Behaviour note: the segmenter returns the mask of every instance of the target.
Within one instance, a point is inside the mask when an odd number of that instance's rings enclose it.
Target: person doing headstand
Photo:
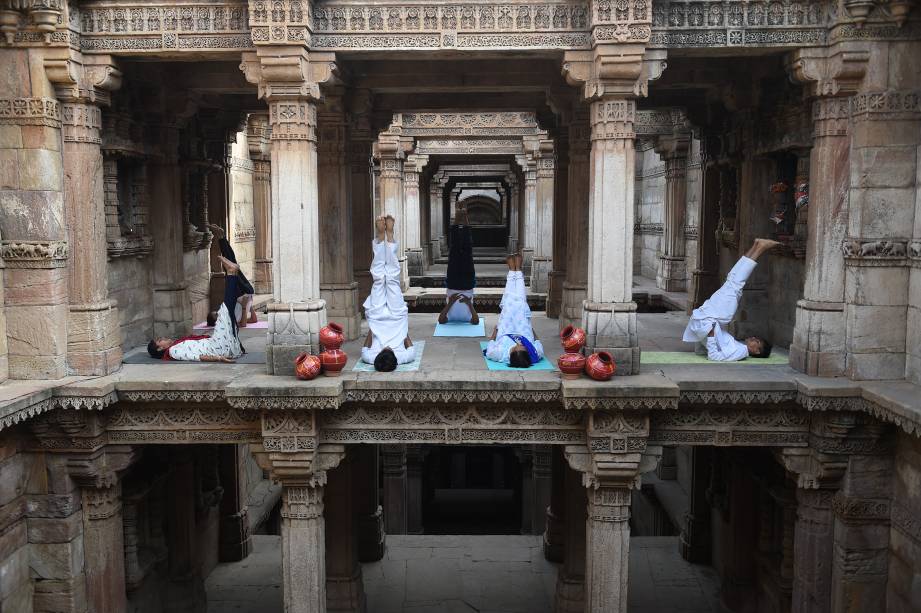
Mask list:
[[[523,274],[521,270],[522,257],[519,253],[507,257],[509,269],[506,285],[500,305],[500,313],[498,322],[484,352],[487,359],[498,362],[502,362],[517,368],[527,368],[536,363],[544,356],[544,350],[531,325],[531,313],[528,303]]]
[[[237,322],[231,314],[239,295],[239,266],[225,257],[219,257],[226,272],[224,300],[218,311],[212,335],[188,336],[180,339],[156,338],[150,341],[147,348],[149,355],[156,359],[184,361],[219,362],[231,362],[243,354],[244,350],[239,340]]]
[[[473,304],[476,279],[473,255],[472,235],[465,205],[458,205],[456,221],[450,228],[450,244],[446,280],[446,303],[438,318],[439,323],[457,322],[479,324],[479,317]]]
[[[362,361],[374,365],[375,371],[390,372],[396,369],[397,365],[412,362],[415,358],[415,349],[408,335],[408,311],[400,285],[401,269],[398,257],[398,246],[394,239],[394,220],[392,216],[379,216],[375,222],[377,237],[372,243],[373,259],[370,269],[373,282],[370,294],[363,305],[369,329],[361,354]]]
[[[257,319],[255,312],[252,308],[255,290],[241,270],[238,274],[238,296],[237,301],[241,308],[241,314],[237,322],[239,327],[245,327],[249,323],[256,323]],[[218,240],[221,256],[232,262],[237,263],[234,251],[226,238],[224,229],[215,224],[207,224]],[[206,322],[209,327],[214,327],[219,312],[215,310],[208,313]],[[235,307],[231,312],[232,316],[236,318]]]
[[[758,358],[766,358],[770,356],[772,346],[766,339],[756,336],[746,337],[742,343],[735,339],[725,328],[734,318],[745,283],[755,267],[760,256],[779,244],[776,240],[756,239],[752,246],[730,271],[723,286],[698,308],[694,310],[683,336],[683,341],[705,345],[708,359],[714,361],[738,361],[749,357]]]

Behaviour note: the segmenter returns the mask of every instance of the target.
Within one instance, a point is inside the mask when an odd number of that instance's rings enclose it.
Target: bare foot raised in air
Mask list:
[[[221,262],[227,275],[237,275],[240,269],[239,265],[233,262],[222,256],[218,256]]]
[[[386,226],[386,222],[384,216],[378,216],[375,220],[375,227],[377,239],[379,242],[383,242],[385,239]]]
[[[394,241],[394,235],[395,221],[394,217],[388,214],[384,217],[386,230],[387,239],[390,243]]]

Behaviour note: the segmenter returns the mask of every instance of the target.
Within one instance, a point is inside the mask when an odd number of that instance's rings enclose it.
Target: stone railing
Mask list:
[[[799,0],[766,1],[725,0],[595,0],[591,2],[536,0],[501,3],[483,2],[382,3],[341,0],[310,2],[305,0],[129,3],[118,0],[101,0],[63,6],[55,30],[40,32],[28,24],[7,37],[18,45],[67,45],[84,51],[127,55],[230,52],[265,44],[288,44],[306,41],[313,50],[442,50],[543,49],[566,50],[590,49],[594,42],[640,42],[656,48],[731,48],[816,46],[846,40],[891,40],[919,38],[921,22],[894,17],[886,2],[878,3],[867,16],[853,18],[829,1]]]

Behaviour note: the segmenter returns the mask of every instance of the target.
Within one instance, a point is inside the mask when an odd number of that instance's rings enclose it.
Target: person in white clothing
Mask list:
[[[509,269],[506,286],[500,305],[500,315],[496,326],[484,352],[487,359],[508,364],[516,368],[527,368],[541,360],[544,354],[542,344],[536,335],[531,324],[531,312],[528,306],[523,274],[521,270],[522,256],[516,253],[507,258]]]
[[[378,217],[375,222],[377,237],[372,243],[373,259],[370,270],[373,282],[370,294],[364,303],[365,317],[368,322],[369,331],[361,353],[362,361],[374,365],[375,369],[382,372],[394,371],[397,365],[412,362],[415,358],[415,349],[408,334],[408,311],[400,285],[401,268],[398,258],[398,246],[394,239],[394,218],[388,215]]]
[[[759,257],[779,244],[776,240],[756,239],[752,246],[730,271],[723,286],[698,308],[694,310],[683,336],[683,341],[697,343],[705,345],[708,359],[715,361],[739,361],[749,357],[758,358],[768,358],[771,352],[771,345],[766,339],[756,336],[747,337],[741,342],[737,340],[725,329],[734,317],[744,285],[757,263]]]

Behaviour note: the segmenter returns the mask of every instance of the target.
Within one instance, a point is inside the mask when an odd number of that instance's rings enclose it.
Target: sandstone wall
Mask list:
[[[108,269],[109,287],[109,297],[117,302],[121,329],[122,346],[126,350],[146,343],[153,335],[153,295],[151,289],[152,280],[151,269],[152,262],[150,257],[142,259],[132,258],[121,258],[109,261]]]
[[[889,549],[889,578],[887,586],[887,612],[892,613],[907,613],[921,610],[921,567],[918,563],[921,558],[921,439],[900,431],[896,449],[895,473],[891,511],[891,523]]]

